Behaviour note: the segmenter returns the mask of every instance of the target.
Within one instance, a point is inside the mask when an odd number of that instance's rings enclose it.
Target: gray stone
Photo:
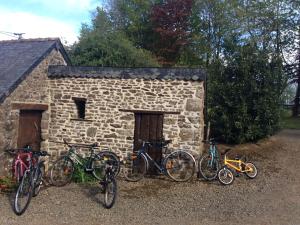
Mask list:
[[[187,99],[186,108],[187,112],[188,111],[196,112],[201,110],[202,108],[200,99]]]
[[[95,137],[97,132],[97,128],[93,127],[91,127],[87,129],[87,136],[90,137]]]

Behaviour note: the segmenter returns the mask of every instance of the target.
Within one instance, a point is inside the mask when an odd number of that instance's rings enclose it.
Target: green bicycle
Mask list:
[[[120,169],[120,161],[118,156],[113,152],[109,150],[104,150],[96,154],[95,149],[99,145],[96,143],[90,145],[82,144],[69,144],[64,138],[64,144],[69,147],[68,153],[57,160],[53,165],[50,171],[50,179],[51,183],[55,186],[63,186],[70,182],[75,169],[75,163],[84,169],[84,171],[88,173],[92,173],[97,180],[101,180],[104,174],[105,170],[106,161],[110,160],[113,169],[112,169],[115,176],[119,173]],[[82,147],[89,148],[89,157],[83,157],[76,152],[76,147]]]

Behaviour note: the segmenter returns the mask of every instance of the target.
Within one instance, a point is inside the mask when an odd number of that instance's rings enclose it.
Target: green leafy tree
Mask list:
[[[70,55],[72,60],[75,65],[96,66],[126,67],[139,67],[160,66],[149,51],[135,47],[133,43],[129,40],[123,32],[116,29],[113,25],[106,12],[98,8],[91,26],[83,24],[80,35],[79,42],[70,48]]]

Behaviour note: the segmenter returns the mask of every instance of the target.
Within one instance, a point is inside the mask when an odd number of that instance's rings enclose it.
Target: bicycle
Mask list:
[[[195,160],[193,156],[189,153],[183,150],[177,150],[171,153],[167,154],[167,156],[162,159],[160,164],[158,163],[147,153],[146,148],[152,145],[157,144],[162,147],[164,151],[168,150],[167,146],[171,143],[171,140],[164,140],[156,142],[150,142],[139,140],[142,141],[142,147],[131,157],[129,165],[125,166],[124,171],[124,175],[126,180],[135,182],[141,180],[144,176],[148,170],[151,162],[157,170],[162,174],[169,176],[172,180],[180,182],[187,181],[192,178],[195,168]]]
[[[96,143],[90,145],[84,144],[69,144],[64,138],[64,144],[69,147],[68,153],[57,160],[53,165],[50,171],[50,179],[51,183],[55,186],[63,186],[70,182],[72,178],[75,168],[75,163],[84,169],[84,171],[88,173],[92,173],[97,180],[101,180],[105,166],[107,160],[112,160],[113,164],[113,168],[115,176],[119,173],[120,169],[120,162],[118,156],[114,152],[107,150],[102,151],[96,154],[94,149],[99,145]],[[89,148],[90,153],[88,157],[83,157],[76,152],[76,147],[80,147]]]
[[[113,168],[113,163],[115,163],[111,160],[108,160],[106,164],[105,165],[105,174],[103,178],[100,182],[100,184],[102,187],[102,192],[103,192],[105,196],[104,201],[105,204],[104,205],[107,209],[111,208],[114,204],[116,200],[117,196],[117,184]]]
[[[29,165],[27,161],[25,160],[29,157],[32,157],[32,150],[30,146],[24,148],[6,149],[5,152],[10,154],[14,156],[13,162],[11,166],[12,177],[14,178],[17,184],[19,184],[21,181],[24,173],[29,167]],[[32,162],[35,163],[35,161]]]
[[[227,153],[232,149],[227,149],[225,152],[224,161],[224,165],[218,172],[218,177],[220,182],[225,185],[229,185],[232,184],[235,178],[235,174],[238,173],[242,173],[247,174],[245,175],[251,179],[252,179],[256,177],[258,172],[256,166],[251,162],[247,162],[247,159],[243,160],[241,159],[243,158],[238,156],[234,159],[230,159],[227,157]]]
[[[13,207],[14,211],[17,215],[21,215],[25,212],[28,207],[32,197],[34,197],[38,195],[42,182],[44,171],[44,160],[41,160],[40,156],[45,156],[49,155],[47,152],[43,151],[31,151],[27,156],[26,160],[28,163],[28,168],[25,170],[16,192],[14,200],[14,204]]]

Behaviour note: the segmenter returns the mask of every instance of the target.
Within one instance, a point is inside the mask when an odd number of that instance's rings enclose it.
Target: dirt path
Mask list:
[[[56,188],[52,187],[44,189],[39,196],[33,199],[24,215],[19,217],[14,214],[10,205],[10,196],[0,194],[0,224],[30,224],[34,225],[67,224],[123,224],[174,224],[178,225],[185,224],[252,224],[265,225],[269,224],[288,225],[300,225],[300,219],[300,130],[284,130],[273,137],[255,144],[239,145],[236,152],[242,152],[249,156],[259,169],[259,173],[256,179],[252,180],[247,179],[243,176],[236,179],[232,186],[222,186],[216,181],[208,183],[195,179],[188,183],[175,183],[163,177],[154,179],[146,179],[137,183],[128,183],[119,178],[119,194],[116,205],[110,210],[104,209],[101,203],[103,199],[97,186],[85,186],[72,184],[62,188]]]

